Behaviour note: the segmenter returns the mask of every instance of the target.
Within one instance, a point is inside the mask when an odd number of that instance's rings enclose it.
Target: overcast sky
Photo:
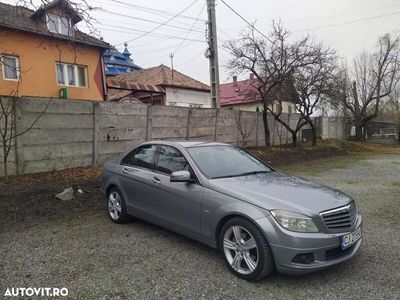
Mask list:
[[[206,0],[150,0],[146,1],[132,0],[87,0],[91,4],[99,8],[92,12],[93,17],[99,22],[95,24],[104,40],[122,50],[126,40],[135,63],[143,67],[155,66],[163,63],[170,66],[169,54],[174,52],[174,65],[177,70],[209,84],[208,61],[203,54],[207,47],[204,34],[207,15],[205,7]],[[224,0],[250,22],[256,21],[256,26],[263,32],[268,33],[272,19],[281,19],[286,27],[297,35],[311,34],[316,39],[324,42],[338,51],[339,55],[350,61],[353,57],[365,49],[371,52],[376,45],[378,36],[387,32],[398,33],[400,28],[400,2],[396,0],[280,0]],[[244,22],[224,5],[220,0],[216,0],[217,4],[217,20],[219,45],[236,36],[237,32],[246,27]],[[224,67],[224,63],[229,56],[225,51],[219,49],[220,63],[220,76],[221,82],[231,81],[230,77]],[[171,26],[162,26],[151,34],[141,37],[143,33],[153,29],[170,18],[196,1],[193,5],[179,17],[168,23]],[[149,8],[169,12],[170,14],[144,9]],[[9,3],[16,3],[16,0],[5,0]],[[149,21],[140,20],[134,18],[141,18]],[[199,21],[194,22],[199,15]]]

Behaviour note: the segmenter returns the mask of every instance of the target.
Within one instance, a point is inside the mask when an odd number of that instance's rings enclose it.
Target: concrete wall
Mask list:
[[[346,130],[345,118],[343,117],[332,117],[322,116],[315,119],[317,129],[319,136],[323,139],[331,139],[329,138],[338,139],[347,139]]]
[[[66,169],[75,167],[101,164],[110,158],[114,158],[138,144],[147,140],[168,140],[166,139],[217,141],[242,145],[242,138],[237,125],[240,119],[242,130],[246,135],[245,146],[264,146],[264,127],[261,113],[238,111],[226,109],[192,109],[180,107],[158,106],[148,106],[140,104],[123,104],[108,102],[53,100],[41,98],[19,98],[15,105],[16,121],[15,128],[17,132],[21,132],[30,127],[34,121],[38,119],[31,130],[13,140],[13,144],[9,158],[9,168],[10,174],[14,175]],[[271,118],[269,123],[273,144],[284,144],[287,140],[287,131]],[[0,176],[2,176],[4,166],[0,162]],[[292,114],[293,122],[297,122],[297,116]],[[2,150],[0,156],[2,160]]]
[[[211,108],[211,101],[210,92],[191,90],[179,88],[166,87],[166,105],[171,105],[170,102],[173,102],[174,105],[182,107],[188,107],[191,105],[201,105],[202,108]]]

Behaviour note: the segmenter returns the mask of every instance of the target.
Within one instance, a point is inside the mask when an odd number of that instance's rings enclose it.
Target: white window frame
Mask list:
[[[88,73],[87,66],[83,65],[71,64],[59,62],[56,62],[55,65],[56,78],[56,82],[58,86],[64,86],[78,88],[88,88]],[[85,85],[83,86],[77,85],[79,84],[78,71],[78,67],[83,67],[85,71],[84,73],[85,79]],[[74,68],[75,85],[70,85],[69,82],[68,73],[68,69],[67,71],[68,66],[73,66]],[[59,83],[58,80],[58,74],[57,65],[63,65],[64,82],[63,84]]]
[[[72,33],[72,26],[71,19],[70,19],[65,16],[60,16],[55,14],[49,13],[47,13],[46,16],[46,22],[47,28],[50,32],[63,35],[70,36]],[[49,22],[51,22],[49,15],[54,16],[57,18],[57,23],[56,25],[57,29],[56,31],[52,31],[49,26]],[[68,23],[67,34],[62,33],[62,27],[63,23],[61,18],[63,18],[67,19]]]
[[[203,108],[203,104],[201,104],[189,103],[189,108]]]
[[[20,79],[20,70],[19,57],[14,55],[7,55],[4,54],[0,55],[2,67],[3,78],[4,80],[13,81],[19,81]],[[17,78],[7,78],[5,75],[5,64],[3,60],[3,57],[11,58],[15,59],[16,65]]]

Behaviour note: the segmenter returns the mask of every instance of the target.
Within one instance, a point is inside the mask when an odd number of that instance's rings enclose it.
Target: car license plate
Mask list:
[[[360,227],[355,230],[355,231],[351,233],[340,237],[340,240],[341,248],[344,249],[350,246],[356,242],[360,239],[362,235],[361,232],[361,227]]]

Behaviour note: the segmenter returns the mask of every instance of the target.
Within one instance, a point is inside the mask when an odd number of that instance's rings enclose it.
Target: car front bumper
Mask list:
[[[276,223],[272,216],[269,216],[264,218],[257,220],[258,225],[262,228],[265,233],[273,254],[277,271],[281,273],[292,274],[301,274],[320,270],[345,261],[356,255],[362,243],[362,238],[346,249],[342,250],[340,244],[340,237],[352,232],[334,233],[299,233],[286,230]],[[358,214],[356,223],[354,230],[362,226],[362,217]],[[303,262],[305,257],[310,258]]]

